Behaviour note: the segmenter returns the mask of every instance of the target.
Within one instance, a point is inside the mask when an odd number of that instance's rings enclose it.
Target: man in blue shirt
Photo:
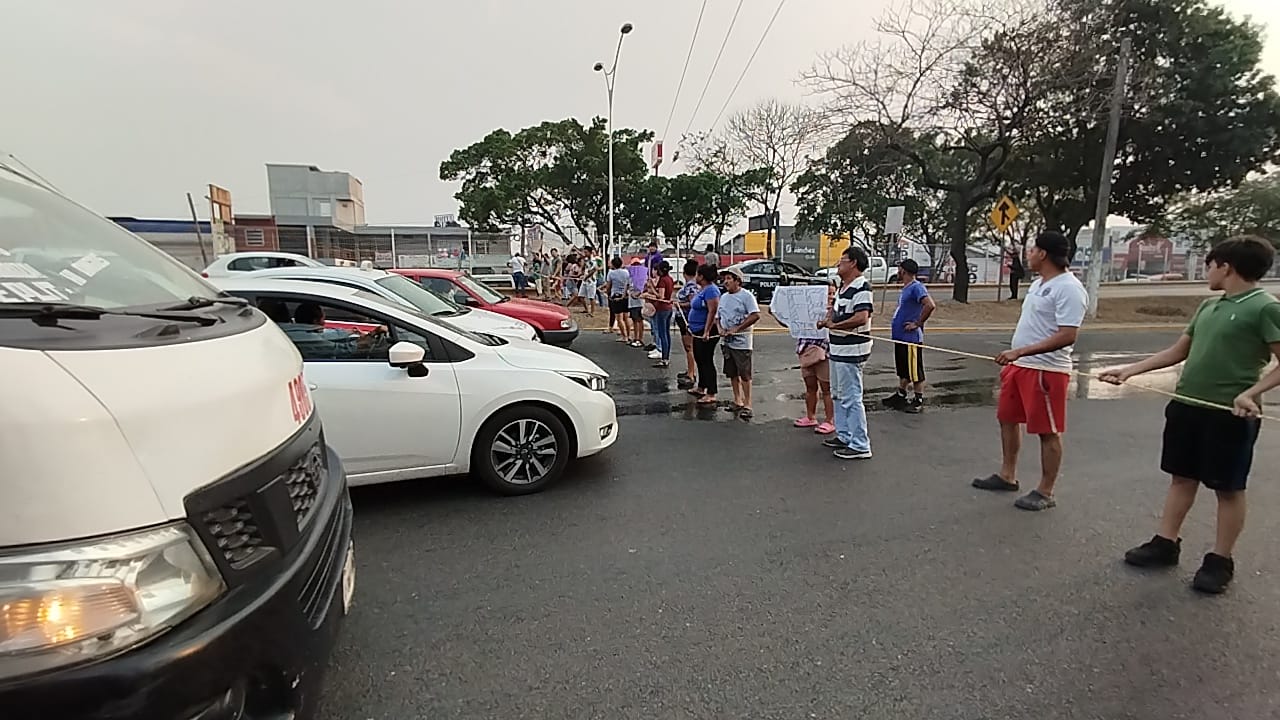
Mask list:
[[[923,406],[923,391],[925,384],[925,374],[922,357],[923,327],[937,306],[924,285],[918,279],[919,267],[917,261],[907,258],[902,261],[898,267],[903,286],[892,322],[891,336],[895,343],[895,361],[899,385],[898,391],[882,401],[884,406],[914,414],[921,413]],[[913,397],[908,396],[908,388],[914,391]]]

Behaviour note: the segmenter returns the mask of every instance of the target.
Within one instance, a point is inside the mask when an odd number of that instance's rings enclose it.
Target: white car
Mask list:
[[[241,273],[274,268],[309,267],[318,268],[327,268],[325,264],[308,257],[292,253],[269,251],[231,253],[218,257],[201,273],[204,278],[226,277]]]
[[[885,258],[877,256],[869,257],[870,266],[864,274],[873,285],[880,285],[888,283],[896,283],[898,279],[896,269],[891,273]],[[837,267],[821,268],[813,274],[817,278],[825,278],[829,283],[837,285],[840,283]]]
[[[463,329],[526,341],[539,342],[537,330],[530,324],[521,320],[478,308],[464,306],[426,288],[421,284],[404,276],[378,269],[351,267],[297,267],[257,271],[240,277],[267,277],[318,282],[361,289],[406,306],[423,314],[438,318]]]
[[[245,276],[226,281],[224,291],[251,301],[279,324],[302,354],[306,381],[324,422],[326,441],[339,453],[353,486],[469,472],[499,493],[515,495],[537,492],[560,477],[571,460],[598,454],[615,443],[618,431],[615,403],[606,390],[608,374],[591,360],[571,351],[547,345],[509,341],[495,335],[473,333],[420,314],[364,290],[320,283]]]

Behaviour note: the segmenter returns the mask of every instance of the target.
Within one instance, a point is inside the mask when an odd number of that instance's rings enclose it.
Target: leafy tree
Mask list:
[[[1052,0],[1050,13],[1063,35],[1060,45],[1075,52],[1075,64],[1093,63],[1093,71],[1079,83],[1062,86],[1044,100],[1057,111],[1033,117],[1008,169],[1021,196],[1034,198],[1048,225],[1072,238],[1094,218],[1108,110],[1095,99],[1109,92],[1114,79],[1117,49],[1121,36],[1130,38],[1134,47],[1110,206],[1111,213],[1146,223],[1164,217],[1168,205],[1184,195],[1238,186],[1251,173],[1280,156],[1280,101],[1273,78],[1260,72],[1261,30],[1255,23],[1233,20],[1224,10],[1203,0]]]
[[[883,233],[883,227],[889,207],[901,205],[905,208],[904,236],[928,247],[943,242],[946,230],[946,195],[924,185],[918,168],[884,143],[882,129],[859,125],[828,150],[825,156],[812,162],[791,188],[797,199],[798,212],[797,227],[803,233],[827,233],[837,237],[849,235],[853,242],[871,246]]]
[[[1237,188],[1185,200],[1174,209],[1164,229],[1173,232],[1191,234],[1211,246],[1236,235],[1255,235],[1267,239],[1280,249],[1280,175],[1273,174],[1245,181]]]
[[[746,214],[749,203],[764,197],[766,187],[773,174],[768,168],[748,166],[749,160],[730,145],[725,136],[702,132],[685,136],[681,143],[685,148],[686,164],[694,173],[713,177],[712,203],[708,216],[708,225],[703,231],[711,230],[714,234],[713,248],[719,254],[725,232]],[[676,160],[681,151],[677,151]]]
[[[575,119],[544,122],[513,134],[500,128],[473,145],[455,151],[440,166],[441,180],[463,182],[455,197],[460,203],[460,217],[476,228],[493,230],[512,225],[536,225],[567,240],[569,226],[588,236],[597,236],[608,228],[608,136],[606,120],[597,117],[587,127]],[[640,147],[652,137],[652,132],[615,128],[614,137],[615,198],[621,198],[645,181],[647,169]]]

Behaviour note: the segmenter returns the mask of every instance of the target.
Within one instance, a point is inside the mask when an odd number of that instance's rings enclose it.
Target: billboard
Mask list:
[[[235,248],[232,224],[233,218],[230,192],[224,188],[212,184],[208,186],[208,199],[210,203],[211,228],[214,257],[219,257],[235,252]]]

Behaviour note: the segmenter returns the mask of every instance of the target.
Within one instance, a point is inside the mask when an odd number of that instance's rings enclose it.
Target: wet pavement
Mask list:
[[[655,369],[643,350],[630,348],[596,332],[581,337],[573,349],[592,358],[611,374],[610,387],[620,415],[665,415],[693,421],[738,421],[732,414],[697,405],[692,397],[677,387],[675,374],[686,368],[677,347],[669,370]],[[762,333],[755,338],[753,391],[754,423],[794,418],[803,408],[803,386],[793,340],[783,333]],[[965,407],[995,404],[999,368],[994,363],[927,349],[925,353],[925,368],[929,385],[928,400],[930,407]],[[1086,333],[1076,347],[1075,360],[1079,371],[1092,374],[1104,368],[1128,363],[1165,348],[1177,336],[1173,332]],[[891,343],[878,342],[865,369],[866,402],[869,412],[884,412],[879,400],[897,389]],[[929,334],[928,345],[991,357],[1008,347],[1009,333],[936,333]],[[1144,391],[1129,387],[1117,387],[1094,379],[1075,376],[1069,390],[1074,399],[1122,399]],[[1171,392],[1178,376],[1176,368],[1143,376],[1141,384]],[[718,397],[725,402],[733,397],[727,381],[721,378]],[[1124,341],[1125,349],[1116,349],[1117,341]]]
[[[1280,497],[1273,488],[1280,449],[1272,429],[1259,442],[1248,529],[1237,552],[1237,582],[1224,597],[1206,598],[1189,591],[1188,581],[1213,538],[1213,498],[1203,495],[1187,522],[1181,567],[1159,572],[1138,572],[1119,562],[1124,550],[1151,537],[1167,482],[1156,469],[1163,399],[1135,392],[1119,400],[1091,399],[1113,392],[1085,380],[1069,408],[1065,463],[1055,509],[1040,514],[1015,510],[1010,496],[976,492],[968,481],[996,469],[998,440],[990,402],[994,368],[981,361],[939,359],[928,366],[938,382],[934,408],[920,417],[874,411],[870,421],[874,460],[837,462],[811,433],[789,428],[797,381],[785,339],[761,341],[766,417],[748,423],[689,412],[673,387],[640,353],[586,337],[580,347],[612,371],[623,416],[616,445],[600,457],[577,463],[560,483],[535,496],[499,499],[463,478],[409,482],[353,490],[358,587],[328,675],[321,720],[497,719],[504,720],[1257,720],[1280,717],[1280,560],[1270,540],[1280,534]],[[1098,367],[1158,349],[1173,336],[1106,333],[1082,339],[1080,360]],[[1003,347],[1005,337],[933,334],[933,342],[987,355]],[[871,361],[875,388],[888,389],[886,348]],[[1020,467],[1024,484],[1034,482],[1038,464],[1033,440]]]

